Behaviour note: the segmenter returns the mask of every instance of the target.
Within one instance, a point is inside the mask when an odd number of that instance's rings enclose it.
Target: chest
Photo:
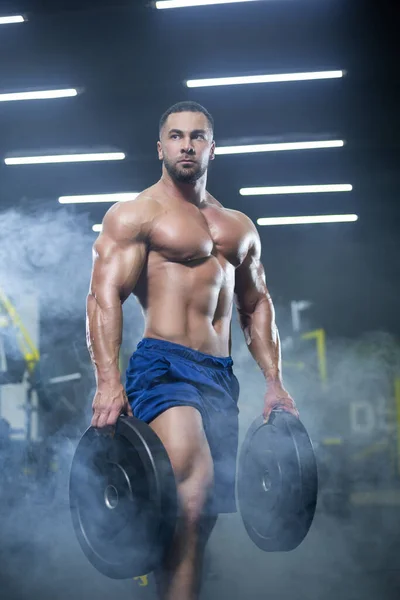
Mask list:
[[[160,253],[168,260],[185,263],[199,260],[214,256],[219,259],[224,259],[236,267],[242,262],[245,251],[243,237],[238,219],[228,213],[211,210],[205,211],[195,209],[184,211],[174,210],[166,212],[155,224],[152,232],[151,241],[152,249]]]

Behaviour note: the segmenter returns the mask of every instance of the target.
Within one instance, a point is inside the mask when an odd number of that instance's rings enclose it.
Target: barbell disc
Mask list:
[[[145,423],[133,417],[120,417],[114,430],[101,430],[91,427],[84,433],[75,452],[71,468],[69,492],[72,522],[79,544],[91,564],[101,573],[113,579],[129,579],[150,573],[158,567],[173,538],[177,516],[177,492],[173,470],[166,450],[155,432]]]
[[[237,490],[239,507],[244,525],[252,541],[261,549],[268,552],[291,551],[298,547],[308,534],[315,515],[318,491],[318,478],[316,461],[312,443],[304,426],[299,419],[287,412],[274,410],[266,424],[262,416],[256,419],[250,427],[245,438],[239,457]]]

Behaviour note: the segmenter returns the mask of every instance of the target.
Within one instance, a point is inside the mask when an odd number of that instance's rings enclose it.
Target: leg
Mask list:
[[[203,513],[206,502],[213,485],[213,463],[208,443],[204,431],[200,413],[194,407],[173,407],[160,415],[150,425],[161,439],[169,455],[176,478],[180,509],[175,538],[170,551],[156,577],[160,600],[198,600],[201,581],[202,561],[205,547],[216,521],[216,517],[206,517]]]
[[[176,596],[180,600],[184,598],[199,598],[201,590],[203,571],[203,563],[206,546],[218,517],[203,517],[199,524],[199,538],[197,548],[197,554],[194,573],[193,586],[193,594],[188,596]],[[178,546],[180,531],[178,530],[169,560],[167,559],[161,570],[154,574],[158,592],[160,599],[169,598],[173,598],[173,593],[170,589],[173,582],[174,574],[174,566],[177,562],[173,557],[179,554],[176,550]]]
[[[198,597],[200,596],[202,580],[204,563],[204,558],[206,546],[209,539],[217,521],[218,517],[217,516],[209,517],[205,517],[201,520],[200,527],[199,552],[198,550],[198,566],[197,589],[197,593]]]

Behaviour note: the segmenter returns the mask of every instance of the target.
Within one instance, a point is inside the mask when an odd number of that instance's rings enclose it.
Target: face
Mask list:
[[[215,144],[208,120],[202,113],[188,112],[183,112],[170,115],[161,132],[161,139],[158,143],[158,149],[159,159],[163,161],[167,171],[173,180],[180,183],[195,183],[206,173],[210,160],[214,160]]]

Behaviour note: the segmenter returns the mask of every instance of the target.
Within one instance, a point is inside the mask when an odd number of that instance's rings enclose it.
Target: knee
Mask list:
[[[178,496],[180,501],[183,517],[188,525],[197,525],[204,514],[204,510],[208,499],[212,491],[214,482],[214,471],[212,465],[200,473],[194,473],[178,485]]]

